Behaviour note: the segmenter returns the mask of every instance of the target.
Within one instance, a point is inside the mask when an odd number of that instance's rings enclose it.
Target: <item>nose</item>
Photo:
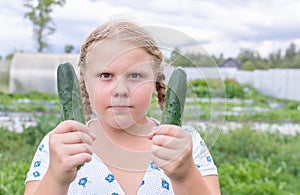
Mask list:
[[[125,81],[123,79],[119,79],[118,82],[117,80],[114,88],[113,91],[113,96],[118,97],[128,97],[129,95],[129,88]]]

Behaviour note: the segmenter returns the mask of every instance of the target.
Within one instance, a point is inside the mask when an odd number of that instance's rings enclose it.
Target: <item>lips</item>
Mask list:
[[[127,110],[133,107],[129,105],[110,105],[112,106],[107,107],[112,109],[115,110],[122,111]]]

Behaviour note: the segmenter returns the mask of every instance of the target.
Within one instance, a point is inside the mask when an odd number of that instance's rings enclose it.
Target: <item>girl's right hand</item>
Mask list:
[[[89,131],[88,127],[79,122],[71,120],[67,120],[60,123],[50,134],[49,143],[50,157],[50,161],[48,171],[52,178],[61,185],[68,185],[76,178],[77,172],[77,166],[92,160],[92,153],[91,148],[92,142],[96,139],[95,135],[90,132]]]

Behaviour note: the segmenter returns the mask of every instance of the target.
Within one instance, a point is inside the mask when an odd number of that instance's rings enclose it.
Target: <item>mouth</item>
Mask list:
[[[133,107],[129,105],[130,106],[126,105],[114,105],[107,107],[113,110],[119,111],[123,111],[127,110],[131,108],[133,108]]]

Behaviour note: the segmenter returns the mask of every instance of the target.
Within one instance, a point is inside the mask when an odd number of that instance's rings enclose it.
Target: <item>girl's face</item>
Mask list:
[[[145,115],[150,105],[152,96],[155,89],[155,74],[152,68],[153,61],[151,56],[148,54],[141,48],[136,47],[129,43],[118,40],[105,40],[95,44],[88,54],[85,78],[87,90],[89,94],[91,105],[94,111],[97,115],[100,121],[114,128],[121,129],[126,129],[138,124],[145,124],[147,120]]]

